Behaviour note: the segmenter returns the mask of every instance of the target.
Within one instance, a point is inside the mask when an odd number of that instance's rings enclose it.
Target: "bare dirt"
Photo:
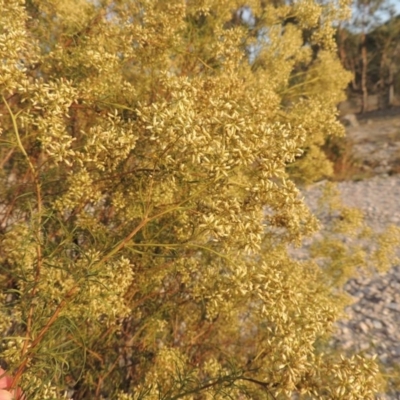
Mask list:
[[[349,126],[346,128],[347,134],[347,138],[352,148],[352,155],[358,164],[359,172],[366,177],[370,177],[383,174],[392,175],[400,173],[400,107],[390,109],[374,111],[369,113],[355,115],[359,126]]]

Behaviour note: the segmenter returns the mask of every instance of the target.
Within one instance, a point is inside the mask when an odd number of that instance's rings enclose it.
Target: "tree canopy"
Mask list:
[[[378,367],[373,359],[329,351],[326,342],[345,304],[341,288],[352,270],[363,263],[364,252],[345,247],[326,235],[316,251],[324,262],[316,263],[316,255],[302,261],[292,258],[287,249],[318,230],[320,224],[301,199],[298,185],[326,178],[333,171],[321,148],[328,136],[344,134],[335,109],[349,80],[336,55],[333,22],[346,16],[346,2],[303,0],[292,2],[248,1],[245,18],[242,3],[235,0],[102,0],[94,2],[83,0],[2,0],[0,18],[1,161],[0,190],[0,258],[2,366],[13,379],[9,390],[21,387],[28,399],[164,399],[284,399],[296,393],[303,398],[340,399],[372,399],[379,386]],[[358,232],[359,214],[343,207],[330,232]],[[382,237],[381,259],[389,258],[393,235]]]
[[[352,85],[348,89],[348,97],[354,97],[363,93],[363,102],[362,107],[363,111],[370,111],[368,103],[368,95],[376,95],[378,100],[376,107],[385,108],[399,104],[400,74],[398,69],[400,48],[398,39],[400,31],[400,16],[396,14],[396,8],[390,2],[379,0],[354,1],[357,12],[356,11],[352,23],[345,24],[339,28],[337,36],[340,57],[345,68],[353,73]]]

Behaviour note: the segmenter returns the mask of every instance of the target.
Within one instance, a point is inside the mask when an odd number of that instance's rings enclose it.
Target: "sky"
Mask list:
[[[400,12],[400,0],[392,0],[388,2],[391,4],[393,4],[396,10],[396,12],[399,16]]]
[[[394,0],[395,5],[397,12],[397,14],[400,14],[400,0]]]
[[[400,15],[400,0],[384,0],[383,7],[380,8],[383,9],[388,6],[389,7],[393,9],[396,15]],[[390,17],[390,16],[389,12],[380,10],[376,12],[376,16],[377,18],[375,22],[376,25],[379,25],[387,21]],[[354,6],[353,9],[353,17],[354,19],[357,15],[357,10]],[[356,1],[358,0],[353,0],[353,5]]]

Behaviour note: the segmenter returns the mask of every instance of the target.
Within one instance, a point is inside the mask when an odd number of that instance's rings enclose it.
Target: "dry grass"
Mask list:
[[[329,160],[333,163],[334,173],[332,180],[339,181],[360,180],[370,178],[374,175],[373,169],[365,166],[364,162],[355,155],[354,146],[353,142],[347,137],[330,137],[324,146],[324,150]]]

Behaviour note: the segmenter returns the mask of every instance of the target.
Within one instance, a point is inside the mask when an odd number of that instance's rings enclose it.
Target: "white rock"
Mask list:
[[[382,322],[381,322],[378,320],[373,320],[373,324],[374,328],[379,330],[383,328],[383,326]]]
[[[368,333],[369,329],[368,325],[364,322],[360,322],[359,325],[360,330],[364,333]]]

